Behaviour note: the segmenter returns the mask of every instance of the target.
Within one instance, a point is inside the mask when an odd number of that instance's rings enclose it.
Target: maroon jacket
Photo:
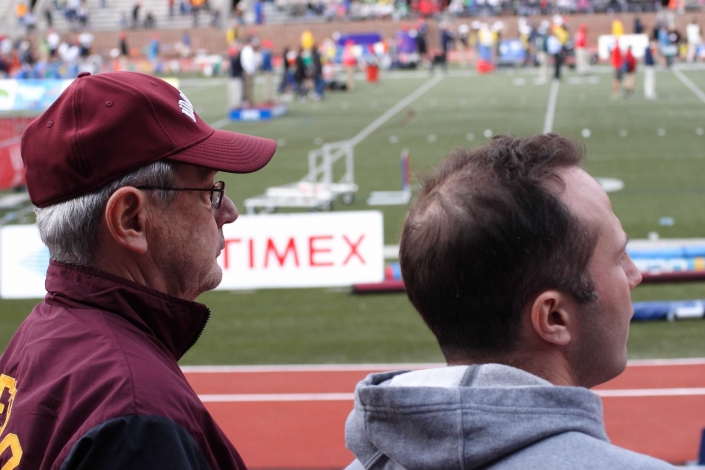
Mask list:
[[[26,469],[246,469],[242,459],[215,422],[183,376],[177,361],[198,339],[211,313],[204,305],[175,298],[104,272],[52,262],[47,272],[45,301],[37,306],[23,323],[0,358],[0,467]]]

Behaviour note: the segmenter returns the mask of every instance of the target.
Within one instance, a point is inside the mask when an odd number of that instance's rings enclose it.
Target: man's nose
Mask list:
[[[224,197],[219,208],[216,210],[215,215],[217,224],[219,227],[233,222],[238,218],[238,211],[233,201],[225,194]]]
[[[629,271],[627,273],[628,278],[629,282],[629,286],[630,290],[639,285],[642,281],[642,274],[634,263],[630,256],[628,259],[628,267]]]

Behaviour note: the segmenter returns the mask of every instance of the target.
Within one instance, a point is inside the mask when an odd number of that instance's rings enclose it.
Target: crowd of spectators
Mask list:
[[[345,19],[365,5],[388,5],[396,12],[403,11],[405,15],[419,17],[410,30],[399,32],[416,42],[414,54],[405,54],[398,38],[387,38],[385,58],[390,66],[406,67],[409,57],[415,54],[415,62],[433,68],[436,64],[446,68],[449,50],[463,63],[468,57],[486,58],[492,55],[497,57],[504,26],[500,20],[481,17],[465,21],[462,16],[473,9],[506,5],[502,0],[395,0],[386,0],[373,4],[345,0],[341,2],[297,4],[311,15],[328,15]],[[89,23],[81,18],[87,17],[85,0],[52,0],[46,7],[48,28],[36,34],[13,38],[0,36],[0,75],[23,78],[75,77],[78,72],[100,70],[101,65],[120,58],[123,70],[132,51],[127,44],[127,30],[155,26],[155,20],[149,11],[144,12],[142,3],[138,0],[124,17],[121,26],[123,30],[116,48],[100,56],[92,52],[93,36],[85,26]],[[646,32],[637,16],[634,25],[634,33],[649,33],[659,56],[667,67],[678,58],[697,61],[702,40],[699,27],[695,20],[682,32],[675,27],[674,9],[664,8],[659,0],[659,23],[656,29]],[[579,53],[585,51],[585,47],[578,47],[574,52],[571,37],[578,30],[559,34],[561,54],[547,51],[554,25],[535,23],[530,15],[520,15],[519,20],[519,36],[526,50],[524,65],[542,65],[541,77],[547,78],[546,60],[542,60],[542,52],[554,57],[571,60],[580,67]],[[333,48],[324,47],[321,61],[295,48],[280,62],[291,67],[291,79],[282,85],[300,96],[306,96],[305,90],[314,90],[316,96],[322,96],[318,78],[332,58],[326,57]],[[160,46],[156,31],[149,45],[135,54],[146,57],[154,72],[165,65],[165,50],[171,50],[176,58],[185,59],[192,51],[190,35],[186,32],[177,44]],[[213,12],[208,0],[167,0],[170,14],[195,15],[199,12]],[[423,17],[436,15],[447,19],[441,23],[441,50],[427,50],[427,31]],[[77,30],[62,36],[53,30],[50,18],[57,12],[75,21]],[[236,20],[226,32],[227,43],[231,45],[243,40],[241,23]],[[255,21],[266,22],[264,0],[259,0],[254,6]],[[17,10],[28,29],[32,23],[31,12],[26,9]],[[526,5],[537,1],[546,3],[556,9],[562,0],[549,4],[547,0],[520,0]],[[301,63],[307,64],[306,70],[319,71],[302,73]],[[594,2],[600,0],[574,0],[579,3]],[[560,71],[558,66],[554,75],[558,78]],[[307,79],[311,86],[301,86]],[[100,0],[103,7],[109,0]]]
[[[57,32],[50,28],[45,35],[39,35],[37,41],[28,36],[15,40],[5,36],[0,36],[0,78],[72,78],[82,71],[87,71],[93,73],[99,71],[103,60],[101,56],[92,52],[94,37],[90,32],[84,31],[78,34],[73,34],[64,41]]]
[[[521,16],[600,12],[647,11],[665,10],[673,2],[679,3],[681,10],[700,7],[699,1],[691,0],[302,0],[256,0],[251,5],[251,11],[245,11],[246,5],[244,1],[235,2],[231,15],[239,24],[283,22],[299,19],[310,21],[342,21],[372,19],[442,18],[446,19],[503,15],[517,15]],[[221,9],[211,6],[210,0],[166,0],[168,17],[159,19],[138,0],[132,6],[121,11],[117,26],[121,29],[155,29],[159,27],[158,21],[167,21],[177,16],[191,16],[193,27],[205,26],[222,27],[223,21]],[[90,13],[85,0],[48,0],[41,14],[31,9],[25,2],[19,2],[16,11],[18,22],[30,32],[37,27],[37,15],[43,16],[48,27],[52,27],[56,15],[62,15],[74,31],[85,29],[90,23]],[[99,0],[101,7],[106,7],[108,0]]]
[[[445,17],[459,17],[505,15],[522,15],[606,12],[655,11],[661,8],[663,0],[389,0],[367,1],[352,0],[334,1],[320,1],[310,0],[306,2],[290,0],[271,0],[270,10],[275,10],[291,17],[317,18],[323,21],[331,21],[339,19],[352,20],[361,20],[371,18],[386,18],[401,19],[411,17],[421,17],[426,18],[441,15]],[[266,10],[265,6],[269,0],[259,0],[255,7],[257,22],[266,22],[267,18],[257,14],[257,10]]]
[[[59,15],[63,16],[73,30],[85,29],[89,23],[89,11],[84,0],[52,0],[46,2],[42,14],[48,28],[54,27],[55,15]],[[29,32],[35,31],[37,25],[37,16],[38,12],[31,8],[24,2],[19,2],[16,7],[16,15],[19,25],[23,27]],[[101,0],[102,6],[106,0]]]
[[[167,4],[167,13],[163,18],[159,18],[142,1],[138,1],[130,6],[126,1],[114,2],[125,7],[115,12],[115,26],[121,29],[155,29],[159,27],[158,21],[169,21],[178,16],[192,17],[192,27],[209,26],[218,28],[222,27],[222,11],[218,8],[212,8],[210,0],[165,0]],[[26,33],[31,33],[37,29],[51,28],[55,27],[56,19],[61,16],[68,25],[71,31],[80,31],[91,28],[90,20],[91,12],[87,0],[46,0],[39,9],[33,0],[24,0],[17,3],[14,11],[17,23]],[[103,9],[107,8],[109,0],[99,0],[99,7]],[[38,25],[42,19],[44,24]]]

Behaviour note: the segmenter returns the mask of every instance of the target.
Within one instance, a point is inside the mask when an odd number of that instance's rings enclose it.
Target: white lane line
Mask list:
[[[424,94],[441,81],[444,79],[443,75],[437,75],[425,83],[420,87],[395,105],[366,127],[350,140],[349,141],[352,146],[355,146],[384,124],[396,114]]]
[[[279,394],[203,394],[198,396],[203,403],[253,402],[293,402],[350,401],[354,400],[354,393],[283,393]],[[597,395],[603,398],[625,398],[679,396],[705,396],[705,388],[668,388],[664,389],[626,389],[604,390],[593,390]]]
[[[303,365],[272,365],[250,366],[182,366],[181,368],[184,373],[260,373],[283,372],[334,372],[357,371],[388,371],[397,370],[420,369],[444,367],[446,364],[438,363],[410,363],[406,364],[325,364]]]
[[[592,390],[601,397],[652,397],[675,396],[700,396],[705,395],[705,388],[664,388],[660,389],[626,389],[604,390]]]
[[[299,393],[297,394],[226,394],[198,395],[202,402],[207,403],[242,402],[283,402],[306,401],[350,401],[354,400],[354,393]]]
[[[543,133],[548,133],[552,131],[556,105],[560,82],[557,80],[553,80],[551,86],[549,97],[547,110],[544,124]]]
[[[260,373],[283,372],[334,372],[357,371],[377,371],[412,370],[445,367],[443,363],[369,363],[365,364],[304,364],[282,365],[225,365],[203,366],[181,366],[181,370],[185,373]],[[627,363],[629,367],[670,366],[693,365],[705,365],[705,358],[680,358],[678,359],[653,359],[631,360]]]
[[[677,68],[673,68],[672,70],[675,76],[682,82],[697,96],[705,103],[705,93],[698,87],[679,70]]]
[[[628,362],[628,366],[633,367],[641,367],[664,366],[700,365],[705,365],[705,358],[681,358],[679,359],[654,359],[632,360]]]

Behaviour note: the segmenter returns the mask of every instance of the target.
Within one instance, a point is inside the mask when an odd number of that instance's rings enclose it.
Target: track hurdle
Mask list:
[[[410,151],[406,147],[401,153],[400,157],[401,175],[401,191],[375,191],[371,192],[367,200],[367,204],[372,206],[381,205],[406,205],[410,200],[412,195],[410,182],[411,178],[410,165]]]
[[[308,174],[298,182],[285,185],[267,188],[265,194],[246,199],[244,203],[248,214],[254,214],[259,209],[264,212],[272,212],[280,207],[328,211],[332,209],[333,202],[339,195],[344,204],[351,204],[358,187],[354,180],[354,144],[347,140],[325,144],[318,149],[310,151],[308,157]],[[341,159],[344,163],[344,171],[342,177],[336,181],[334,177],[334,167]]]

